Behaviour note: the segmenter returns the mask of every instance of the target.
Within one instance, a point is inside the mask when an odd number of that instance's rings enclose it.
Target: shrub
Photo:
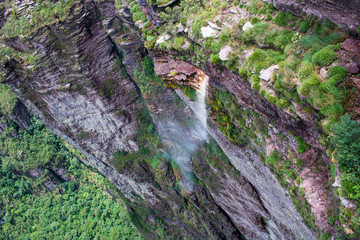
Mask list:
[[[294,35],[292,31],[290,30],[282,30],[279,35],[275,38],[274,44],[277,48],[284,49],[286,45],[290,44],[292,41],[293,35]]]
[[[249,3],[250,1],[249,11],[254,14],[256,14],[261,7],[263,6],[263,2],[260,0],[250,0]]]
[[[179,36],[181,37],[175,37],[174,42],[174,46],[175,48],[180,50],[181,49],[185,42],[185,37],[183,36]]]
[[[341,122],[334,124],[333,130],[334,134],[334,138],[332,139],[332,143],[335,144],[337,150],[336,155],[338,159],[339,165],[342,170],[354,171],[359,171],[360,169],[360,123],[357,122],[351,119],[352,118],[348,115],[341,117]]]
[[[311,75],[311,74],[314,70],[314,66],[315,67],[312,62],[308,61],[306,61],[306,60],[301,63],[301,67],[298,72],[298,78],[299,76],[300,80],[302,80],[306,78]]]
[[[340,123],[334,124],[333,129],[334,136],[332,142],[336,147],[336,151],[335,155],[337,158],[340,169],[344,171],[342,177],[343,178],[342,183],[343,190],[346,196],[351,198],[355,200],[360,203],[360,146],[360,123],[350,119],[352,118],[348,115],[342,117]]]
[[[235,53],[231,53],[231,55],[227,61],[226,62],[226,67],[231,70],[235,72],[236,71],[236,67],[235,67],[238,62],[239,56]]]
[[[260,95],[261,97],[265,97],[266,93],[266,90],[265,89],[261,89],[260,91]]]
[[[186,25],[187,19],[184,17],[180,19],[180,23],[184,26]]]
[[[241,67],[239,70],[239,75],[244,78],[247,78],[247,71],[245,67]]]
[[[297,141],[298,145],[297,151],[300,155],[301,154],[310,149],[310,145],[303,141],[305,140],[301,139],[303,138],[297,137]]]
[[[313,55],[312,59],[313,63],[314,63],[321,66],[327,66],[334,62],[336,60],[337,56],[337,55],[334,50],[330,49],[329,47],[325,47]]]
[[[327,73],[329,76],[328,82],[327,82],[326,86],[328,90],[329,90],[334,87],[342,81],[346,75],[346,69],[342,67],[338,66],[334,66],[330,68]]]
[[[6,114],[12,113],[13,109],[14,108],[17,101],[17,97],[13,94],[9,85],[1,84],[0,85],[0,111]]]
[[[272,30],[266,31],[263,35],[259,35],[264,38],[262,40],[264,44],[268,45],[273,44],[275,40],[278,35],[278,30],[274,29]],[[257,43],[261,43],[260,39],[258,39]]]
[[[229,37],[229,35],[225,33],[222,33],[219,37],[220,43],[224,44],[225,43],[228,41]]]
[[[271,93],[267,93],[266,92],[265,97],[270,103],[276,104],[277,99],[276,96],[275,96]]]
[[[250,22],[251,22],[251,24],[255,25],[255,24],[260,22],[261,20],[259,18],[255,17],[253,17]]]
[[[214,41],[211,46],[211,49],[214,54],[219,53],[221,49],[221,43],[219,42]]]
[[[269,27],[269,24],[260,22],[260,23],[255,24],[254,26],[246,31],[242,34],[242,40],[246,43],[253,42],[251,41],[261,42],[264,35],[264,33],[266,33]]]
[[[101,85],[100,86],[99,91],[99,95],[105,97],[109,97],[115,93],[116,89],[116,84],[114,80],[115,79],[108,79]]]
[[[266,52],[260,49],[256,49],[249,57],[246,62],[246,64],[249,68],[254,69],[256,73],[258,73],[260,72],[262,68],[264,68],[266,64],[266,60],[267,56]]]
[[[306,33],[309,29],[311,25],[310,21],[307,20],[302,22],[301,23],[299,28],[299,32],[304,33]]]
[[[277,99],[276,104],[279,108],[285,108],[289,107],[290,103],[288,101],[285,97],[281,97],[280,99]]]
[[[260,77],[257,75],[253,75],[250,79],[251,86],[254,90],[259,91],[260,89]]]
[[[221,2],[220,4],[220,8],[221,10],[225,10],[227,6],[227,3],[225,2]]]
[[[297,19],[297,17],[288,12],[286,12],[280,11],[273,19],[274,22],[279,26],[285,27],[288,23]]]
[[[305,97],[309,95],[310,91],[314,86],[319,84],[320,82],[319,78],[315,73],[313,74],[312,74],[307,78],[301,82],[301,84],[298,88],[298,93],[303,96],[305,96]]]
[[[141,19],[142,22],[146,22],[147,20],[146,15],[141,11],[137,11],[137,12],[133,14],[133,18],[134,22],[135,22]]]
[[[221,61],[221,59],[220,59],[218,54],[211,54],[210,57],[210,62],[214,64],[215,65],[219,64]]]
[[[281,152],[280,154],[277,150],[273,150],[267,157],[266,155],[265,161],[267,164],[274,167],[278,170],[282,169],[281,168],[282,156]]]
[[[328,76],[331,77],[337,75],[341,77],[342,78],[344,78],[346,75],[346,69],[344,67],[338,66],[334,66],[330,68],[329,69],[327,72]]]

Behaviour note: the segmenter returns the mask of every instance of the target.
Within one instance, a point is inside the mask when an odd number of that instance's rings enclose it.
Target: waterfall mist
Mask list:
[[[207,115],[205,99],[207,95],[208,77],[205,77],[200,86],[199,90],[197,91],[196,104],[196,108],[195,112],[196,116],[192,116],[191,120],[191,124],[185,124],[174,118],[164,122],[167,130],[164,134],[171,159],[175,160],[182,172],[185,178],[180,183],[184,190],[191,191],[193,188],[193,176],[191,162],[191,155],[195,153],[199,148],[200,145],[208,141],[207,126]]]

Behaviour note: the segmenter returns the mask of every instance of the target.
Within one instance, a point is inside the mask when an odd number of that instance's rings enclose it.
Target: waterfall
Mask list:
[[[197,130],[203,140],[208,141],[207,130],[207,113],[205,100],[206,100],[207,93],[207,89],[209,78],[208,76],[205,76],[203,80],[197,93],[196,105],[196,109],[194,111],[202,126],[198,126],[198,130]]]

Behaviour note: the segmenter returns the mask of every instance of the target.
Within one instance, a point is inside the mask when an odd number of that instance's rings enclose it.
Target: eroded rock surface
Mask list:
[[[339,25],[345,26],[356,34],[359,25],[360,19],[360,0],[346,0],[342,1],[334,0],[321,1],[307,0],[269,0],[265,0],[268,2],[272,2],[276,8],[293,13],[295,15],[300,15],[303,11],[307,14],[312,14],[320,18],[328,18],[333,22]]]

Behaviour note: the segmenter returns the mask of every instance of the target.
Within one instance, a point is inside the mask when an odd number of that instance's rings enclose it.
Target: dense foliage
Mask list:
[[[333,141],[336,147],[336,155],[338,160],[339,166],[343,171],[343,182],[345,193],[347,196],[354,199],[360,204],[360,123],[357,122],[351,119],[349,115],[347,115],[341,118],[341,122],[335,125],[333,130],[335,135]]]
[[[130,223],[127,212],[121,202],[115,198],[116,191],[106,179],[98,174],[93,173],[72,154],[67,149],[59,138],[52,134],[37,120],[32,117],[32,124],[29,132],[22,130],[16,131],[16,125],[6,120],[9,125],[0,137],[1,150],[0,163],[0,239],[142,239]],[[51,168],[58,166],[67,168],[71,180],[67,182],[61,181],[51,174]],[[42,185],[50,179],[56,184],[57,191],[49,192]],[[24,174],[30,169],[37,170],[42,174],[39,178],[28,177]]]

